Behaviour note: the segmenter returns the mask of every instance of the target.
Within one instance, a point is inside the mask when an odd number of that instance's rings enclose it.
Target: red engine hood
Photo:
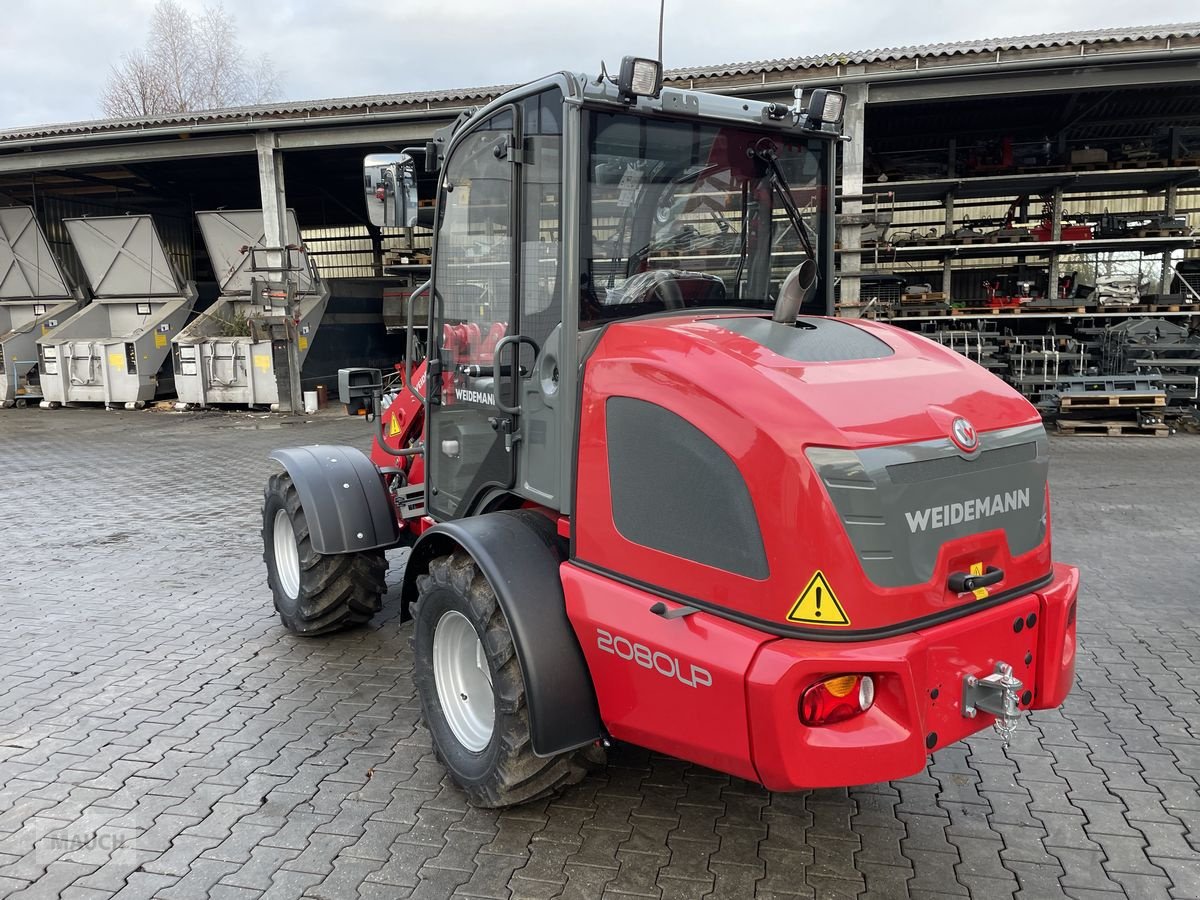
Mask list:
[[[574,553],[583,563],[774,628],[837,640],[878,636],[980,608],[980,598],[951,588],[953,573],[1003,571],[989,604],[1037,584],[1050,570],[1049,516],[1045,483],[1045,434],[1034,406],[985,369],[923,338],[880,324],[809,318],[794,329],[754,316],[707,315],[632,320],[609,326],[586,361],[581,403]],[[841,607],[840,619],[820,618],[802,605],[818,574]],[[980,453],[968,460],[954,448],[950,428],[956,415],[968,418],[980,434]]]
[[[964,416],[981,432],[1041,421],[1037,411],[1024,397],[980,366],[919,335],[875,322],[814,318],[807,321],[866,334],[877,340],[879,356],[855,359],[795,359],[730,326],[740,327],[750,319],[742,315],[667,317],[626,322],[610,326],[605,345],[615,350],[622,345],[649,364],[661,362],[666,371],[692,382],[697,393],[735,399],[744,416],[783,441],[789,435],[805,444],[846,447],[861,447],[946,437],[953,417]],[[805,333],[757,319],[754,330],[793,331],[803,346]]]

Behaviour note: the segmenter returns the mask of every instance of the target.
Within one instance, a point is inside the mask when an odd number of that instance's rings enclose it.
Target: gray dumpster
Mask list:
[[[255,268],[265,248],[263,215],[261,209],[200,212],[197,217],[221,291],[218,301],[174,337],[174,366],[177,392],[180,402],[201,407],[222,404],[279,407],[281,382],[286,379],[288,320],[293,317],[300,365],[307,354],[327,306],[328,292],[302,246],[295,211],[288,210],[287,273],[268,273]],[[290,283],[292,290],[281,290],[281,280]]]
[[[9,207],[0,209],[0,405],[7,407],[42,400],[36,342],[38,337],[46,335],[75,311],[80,301],[79,293],[70,288],[30,207]]]

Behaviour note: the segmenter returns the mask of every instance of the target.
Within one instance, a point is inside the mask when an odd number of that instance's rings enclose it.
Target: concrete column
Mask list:
[[[952,241],[955,228],[955,194],[951,192],[944,197],[943,202],[945,216],[944,221],[945,237],[942,239],[946,242]],[[942,282],[941,289],[945,296],[944,299],[946,303],[950,303],[952,298],[951,292],[953,265],[952,257],[948,255],[943,260]],[[950,156],[953,161],[953,149]]]
[[[268,249],[266,257],[268,267],[277,270],[285,269],[288,255],[282,250],[288,243],[286,220],[286,200],[282,154],[277,145],[275,133],[266,131],[256,133],[256,146],[261,199],[263,212],[265,243]]]
[[[1161,264],[1162,268],[1160,280],[1160,293],[1165,294],[1170,291],[1172,276],[1171,267],[1173,263],[1172,250],[1166,250],[1162,255]],[[1177,208],[1177,187],[1174,183],[1167,187],[1164,208],[1164,214],[1168,216],[1176,215]]]
[[[297,325],[299,311],[295,301],[295,283],[288,269],[289,265],[286,194],[285,190],[282,151],[278,148],[275,133],[260,130],[256,135],[256,147],[264,225],[265,265],[269,281],[278,289],[285,290],[287,295],[287,320],[284,325],[287,360],[287,385],[280,385],[280,406],[286,406],[294,415],[303,411]]]
[[[862,213],[863,205],[861,199],[864,181],[863,174],[865,150],[865,112],[868,96],[868,85],[864,83],[845,85],[846,107],[843,123],[843,133],[850,139],[841,144],[842,160],[841,189],[843,197],[850,197],[842,201],[842,213],[857,223],[841,225],[837,231],[842,252],[840,256],[840,299],[843,316],[858,317],[860,313],[861,284],[860,277],[862,262],[861,245],[861,226],[854,218]]]
[[[1060,240],[1062,235],[1062,188],[1055,188],[1052,195],[1051,212],[1051,240],[1056,241]],[[1049,255],[1047,277],[1047,296],[1051,301],[1058,298],[1058,282],[1060,275],[1060,253],[1056,250]]]

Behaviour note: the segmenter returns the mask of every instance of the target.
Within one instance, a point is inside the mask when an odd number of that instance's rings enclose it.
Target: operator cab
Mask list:
[[[721,312],[770,313],[781,302],[789,325],[800,311],[825,315],[832,310],[832,190],[841,94],[814,91],[807,108],[770,104],[662,87],[657,62],[626,58],[620,79],[561,73],[515,90],[443,130],[423,149],[405,151],[436,175],[437,191],[426,406],[427,512],[442,521],[526,501],[570,514],[580,365],[605,325],[637,317]],[[386,219],[411,224],[411,168],[379,169],[378,157],[367,158],[367,203],[405,202]],[[791,273],[790,305],[780,299]]]

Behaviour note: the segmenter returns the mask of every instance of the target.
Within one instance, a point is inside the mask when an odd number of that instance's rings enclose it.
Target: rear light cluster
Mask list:
[[[800,720],[807,725],[827,725],[848,720],[869,710],[875,700],[875,684],[871,675],[840,675],[827,678],[812,685],[803,692],[799,705]]]

